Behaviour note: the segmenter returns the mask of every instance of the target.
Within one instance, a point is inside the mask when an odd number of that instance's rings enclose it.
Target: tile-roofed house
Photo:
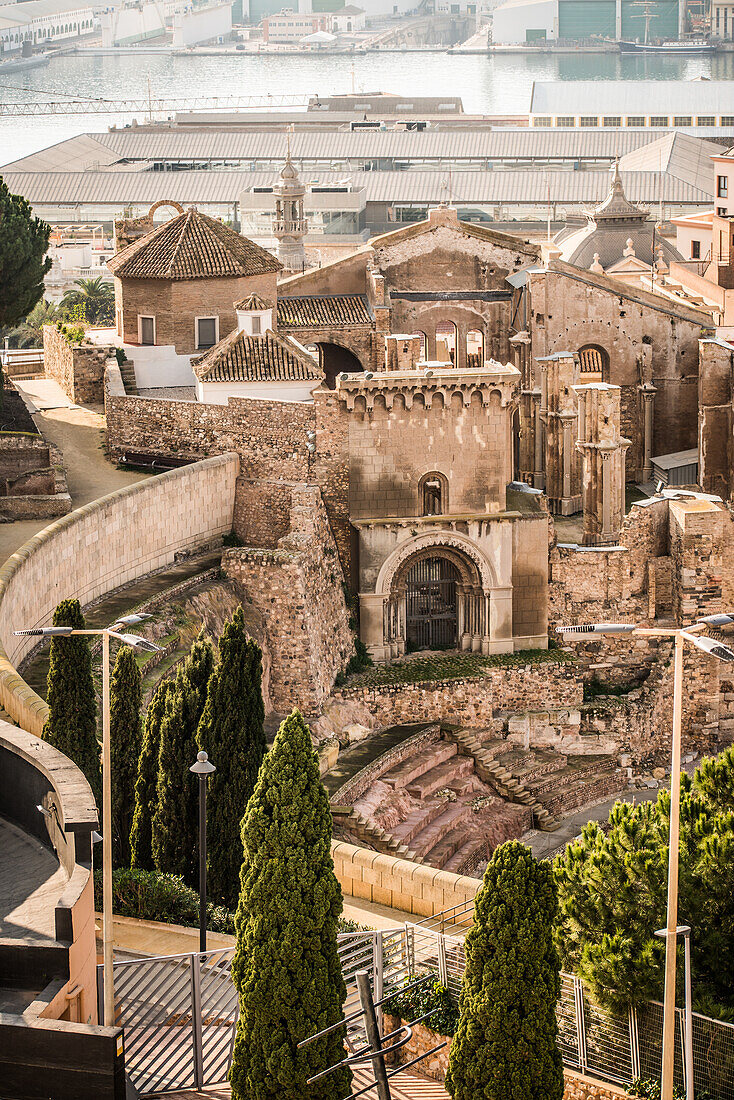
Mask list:
[[[366,296],[355,294],[351,295],[337,295],[289,296],[279,297],[277,305],[278,328],[311,328],[315,329],[334,325],[343,326],[364,325],[372,327],[373,322]]]
[[[269,330],[261,335],[251,335],[244,331],[233,331],[204,355],[192,361],[192,367],[197,380],[197,395],[199,400],[209,403],[226,404],[229,396],[245,396],[297,401],[310,400],[312,390],[323,381],[323,374],[316,360],[296,341]]]
[[[280,262],[267,251],[241,235],[223,223],[200,212],[194,207],[171,219],[115,255],[108,263],[109,268],[118,278],[193,279],[197,278],[253,276],[281,270]]]
[[[256,296],[263,301],[274,302],[277,296],[277,278],[282,265],[273,255],[224,224],[192,207],[153,229],[118,251],[107,263],[115,278],[117,331],[124,344],[170,346],[179,355],[193,355],[210,347],[238,326],[234,303]],[[126,229],[131,223],[117,222],[118,237],[124,239]]]

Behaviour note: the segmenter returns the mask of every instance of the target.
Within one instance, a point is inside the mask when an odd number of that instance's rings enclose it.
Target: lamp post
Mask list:
[[[199,919],[200,941],[199,948],[200,952],[206,952],[206,916],[207,894],[206,871],[207,848],[206,831],[206,785],[208,777],[216,770],[215,766],[209,762],[207,752],[199,751],[197,755],[197,761],[190,767],[190,771],[198,776],[199,782]]]
[[[684,990],[685,1002],[684,1019],[685,1041],[685,1076],[686,1100],[694,1100],[694,1079],[692,1033],[692,1003],[690,943],[691,927],[687,925],[677,925],[676,936],[680,935],[684,936]],[[667,939],[667,929],[659,929],[655,933],[656,937]]]
[[[97,636],[102,637],[103,668],[102,716],[103,720],[102,773],[103,797],[102,841],[103,847],[103,966],[104,988],[104,1026],[114,1026],[113,941],[112,896],[112,826],[111,785],[110,708],[110,639],[114,638],[123,643],[150,652],[160,652],[160,647],[138,635],[118,632],[115,627],[133,626],[149,618],[148,614],[132,614],[116,620],[112,627],[96,629],[76,629],[69,626],[56,626],[13,631],[14,635],[42,637]]]
[[[722,613],[704,617],[686,628],[649,628],[627,623],[601,623],[558,626],[557,631],[567,640],[593,638],[605,635],[630,635],[673,638],[675,644],[671,776],[671,799],[669,833],[668,877],[666,926],[664,933],[666,942],[661,1093],[661,1100],[673,1100],[674,1047],[675,1039],[675,990],[676,968],[680,812],[681,725],[683,672],[683,646],[685,641],[711,656],[727,662],[734,662],[734,650],[714,639],[702,636],[700,632],[708,628],[734,624],[734,614]]]

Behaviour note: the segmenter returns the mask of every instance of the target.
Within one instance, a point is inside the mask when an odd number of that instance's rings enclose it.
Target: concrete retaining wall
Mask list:
[[[16,670],[19,662],[30,652],[37,639],[13,637],[13,630],[50,624],[55,606],[64,598],[75,596],[84,605],[127,583],[173,563],[177,555],[192,550],[231,531],[239,460],[235,454],[224,454],[130,485],[83,507],[53,523],[21,547],[0,569],[0,704],[24,729],[40,735],[48,711],[45,702],[26,684]]]

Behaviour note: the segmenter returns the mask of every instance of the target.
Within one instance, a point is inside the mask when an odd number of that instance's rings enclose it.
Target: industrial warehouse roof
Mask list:
[[[323,375],[315,360],[293,340],[269,331],[261,336],[254,336],[235,330],[201,357],[192,361],[192,367],[199,381],[214,382],[293,380],[321,380]]]
[[[491,131],[334,131],[296,132],[289,137],[293,161],[324,161],[327,168],[332,162],[398,160],[449,160],[455,168],[461,160],[494,162],[513,160],[611,161],[669,134],[668,130],[620,129],[569,130],[521,128],[513,130],[504,128]],[[269,161],[282,165],[286,157],[287,137],[283,132],[139,131],[133,129],[80,135],[6,165],[3,172],[28,171],[79,171],[114,165],[116,170],[160,162],[173,162],[179,165],[215,161],[235,169],[241,161],[246,168]],[[698,136],[689,136],[689,141],[702,141]],[[734,115],[734,80],[731,95]]]
[[[114,255],[108,262],[109,269],[119,278],[160,279],[180,280],[213,277],[239,277],[279,271],[282,265],[269,253],[221,222],[192,208],[171,219]]]
[[[652,116],[734,115],[734,82],[702,80],[580,81],[564,81],[534,82],[531,98],[530,114],[556,116],[604,115],[615,116],[639,115]]]
[[[327,296],[309,296],[279,297],[277,305],[278,327],[318,328],[323,326],[338,325],[342,327],[356,325],[372,325],[372,319],[366,297],[359,295],[331,295]]]
[[[3,177],[11,192],[24,195],[34,207],[52,206],[57,209],[108,205],[116,210],[130,204],[151,204],[162,198],[184,204],[235,206],[244,191],[276,186],[279,172],[196,171],[152,172],[21,173],[3,171]],[[535,172],[510,170],[498,172],[464,171],[451,174],[451,201],[458,207],[477,204],[547,205],[549,190],[555,204],[596,204],[606,196],[609,184],[608,171],[562,171]],[[447,177],[445,171],[394,172],[354,172],[349,175],[352,188],[364,188],[367,203],[437,204],[447,199]],[[621,172],[626,195],[634,203],[656,204],[661,198],[668,204],[707,206],[713,198],[713,172],[697,187],[664,173],[651,172]],[[344,173],[319,172],[319,186],[335,186],[344,180]]]
[[[710,158],[714,155],[721,156],[724,150],[722,146],[715,143],[699,139],[677,131],[673,131],[647,145],[624,155],[620,160],[620,169],[624,172],[662,172],[695,186],[701,186],[701,179],[707,176],[712,177],[714,169]]]

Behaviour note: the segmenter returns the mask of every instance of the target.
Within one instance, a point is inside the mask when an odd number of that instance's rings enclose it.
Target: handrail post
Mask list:
[[[385,1065],[385,1059],[382,1053],[382,1045],[372,993],[370,988],[368,971],[361,970],[356,972],[356,980],[362,1009],[364,1016],[365,1028],[369,1045],[374,1054],[371,1059],[376,1083],[377,1093],[379,1100],[391,1100],[391,1093]]]
[[[192,998],[192,1034],[194,1053],[194,1082],[196,1088],[202,1088],[204,1084],[202,1027],[202,1010],[200,972],[200,955],[192,952],[190,959]]]

